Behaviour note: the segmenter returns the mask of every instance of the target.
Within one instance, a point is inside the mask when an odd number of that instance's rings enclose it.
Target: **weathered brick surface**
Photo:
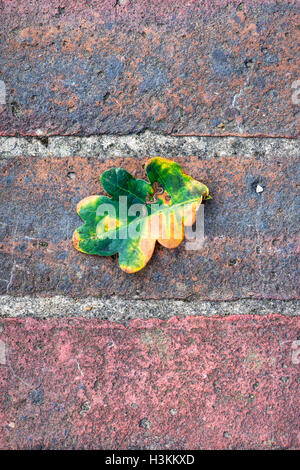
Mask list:
[[[174,0],[71,0],[63,4],[58,0],[0,0],[0,79],[6,86],[5,104],[0,98],[0,135],[23,135],[36,152],[24,151],[24,139],[3,139],[0,166],[0,294],[4,294],[0,310],[0,449],[249,449],[300,448],[299,414],[300,321],[296,318],[278,314],[297,315],[299,240],[295,197],[296,193],[297,156],[285,141],[260,139],[247,146],[232,142],[208,138],[205,159],[201,155],[199,142],[174,144],[171,135],[295,137],[299,135],[299,96],[297,92],[300,9],[298,1]],[[116,257],[93,257],[76,252],[71,243],[72,232],[81,222],[75,211],[76,203],[85,196],[102,192],[98,177],[108,167],[121,166],[139,177],[144,177],[143,163],[162,149],[181,164],[186,172],[208,185],[214,198],[205,207],[205,244],[198,251],[186,251],[184,244],[172,251],[158,246],[151,261],[143,271],[130,276],[119,269]],[[73,135],[110,134],[101,143],[91,140],[88,146],[72,141],[72,158],[62,137],[61,153],[47,135]],[[137,138],[137,133],[147,129],[165,137],[160,147]],[[212,303],[167,301],[178,298],[217,301]],[[116,134],[127,135],[122,145],[114,140]],[[250,299],[281,299],[268,303]],[[43,296],[32,302],[32,293]],[[259,183],[264,192],[255,192]],[[230,303],[229,299],[247,299]]]
[[[189,318],[183,319],[132,321],[128,327],[104,321],[75,319],[38,321],[31,319],[1,320],[2,353],[0,367],[0,449],[20,449],[82,448],[89,449],[138,449],[143,448],[162,449],[221,449],[226,448],[249,449],[299,448],[299,365],[300,361],[299,320],[278,316],[274,314],[266,317]]]
[[[1,36],[0,79],[5,82],[7,90],[7,105],[0,105],[0,135],[85,134],[124,134],[148,129],[163,133],[213,135],[221,134],[294,136],[299,134],[299,106],[292,101],[292,85],[298,78],[297,58],[299,31],[299,2],[241,1],[228,0],[183,2],[179,0],[154,1],[138,0],[119,2],[108,0],[97,2],[70,1],[62,7],[59,1],[34,2],[13,0],[1,2],[0,28]]]
[[[283,154],[282,158],[272,159],[233,157],[217,157],[202,161],[197,157],[176,159],[183,167],[186,172],[209,186],[213,197],[205,206],[205,242],[203,247],[196,251],[187,251],[182,243],[175,251],[158,246],[151,261],[142,271],[131,275],[121,272],[116,257],[96,257],[76,252],[71,243],[72,231],[82,223],[76,213],[76,203],[86,196],[103,192],[98,177],[106,169],[116,166],[122,166],[139,177],[144,177],[143,162],[133,158],[123,158],[105,160],[89,158],[42,159],[28,158],[18,158],[2,162],[0,199],[1,223],[1,260],[0,284],[2,293],[17,294],[41,293],[46,294],[64,293],[75,296],[116,294],[129,297],[138,296],[142,298],[186,298],[194,295],[199,299],[222,300],[247,297],[258,298],[289,299],[298,298],[297,263],[297,214],[295,198],[296,188],[297,160],[292,158],[286,159]],[[264,191],[258,194],[255,189],[258,183],[263,187]]]

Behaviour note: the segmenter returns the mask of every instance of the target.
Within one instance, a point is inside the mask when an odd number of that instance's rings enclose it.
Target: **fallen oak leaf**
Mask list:
[[[210,199],[208,187],[185,174],[178,163],[159,157],[154,157],[146,163],[146,173],[150,183],[135,178],[123,168],[114,168],[106,171],[100,176],[100,181],[104,189],[111,197],[100,195],[89,196],[78,203],[77,208],[77,213],[85,223],[74,231],[73,236],[74,247],[81,252],[94,255],[109,256],[119,253],[119,263],[122,270],[128,273],[133,273],[143,269],[152,256],[156,241],[168,248],[176,248],[184,238],[184,226],[192,226],[196,219],[196,212],[203,199]]]

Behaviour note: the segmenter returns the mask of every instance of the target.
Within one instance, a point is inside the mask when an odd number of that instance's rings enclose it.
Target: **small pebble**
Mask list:
[[[256,192],[259,193],[263,192],[264,190],[262,186],[258,184],[256,188]]]
[[[144,418],[140,420],[139,425],[141,427],[145,429],[150,429],[151,425],[151,421],[148,418]]]
[[[86,401],[87,402],[82,403],[80,413],[81,416],[83,416],[87,413],[88,413],[91,408],[90,402]]]

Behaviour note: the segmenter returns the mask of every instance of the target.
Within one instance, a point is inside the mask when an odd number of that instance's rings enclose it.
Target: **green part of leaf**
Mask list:
[[[146,197],[148,193],[151,194],[151,185],[144,180],[136,179],[128,172],[121,168],[116,168],[105,171],[100,177],[100,181],[105,191],[112,196],[112,199],[118,201],[120,196],[127,196],[131,204],[138,203],[145,203]]]

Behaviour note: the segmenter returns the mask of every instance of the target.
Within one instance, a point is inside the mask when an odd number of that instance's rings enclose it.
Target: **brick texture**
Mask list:
[[[242,3],[230,0],[182,2],[178,0],[155,1],[137,0],[118,2],[111,0],[96,2],[71,1],[63,7],[56,1],[35,2],[14,0],[2,2],[0,19],[1,37],[0,79],[6,83],[8,104],[0,106],[0,135],[94,134],[125,134],[149,129],[160,133],[214,135],[271,135],[292,137],[299,134],[299,115],[297,105],[293,103],[292,96],[295,92],[291,85],[298,79],[299,62],[297,58],[300,16],[297,2],[246,1]]]
[[[299,448],[299,432],[298,425],[299,393],[297,381],[297,370],[299,366],[299,321],[281,317],[275,314],[267,317],[188,318],[180,320],[174,318],[166,322],[157,320],[134,320],[128,327],[108,322],[75,319],[53,320],[14,319],[1,321],[1,341],[5,344],[6,358],[0,365],[0,415],[3,426],[0,436],[0,447],[22,449],[80,448],[87,449],[135,449],[140,448],[163,449],[244,449]]]
[[[205,245],[196,251],[187,251],[183,242],[177,249],[169,250],[158,245],[153,258],[143,270],[135,274],[129,275],[121,271],[116,257],[97,257],[79,253],[73,248],[71,240],[73,230],[82,223],[76,212],[76,203],[86,196],[103,192],[99,182],[99,176],[106,168],[122,166],[139,177],[144,177],[143,162],[132,158],[106,160],[78,158],[52,159],[17,158],[10,160],[2,167],[1,190],[1,264],[0,285],[3,293],[17,294],[40,293],[63,293],[75,296],[116,294],[132,297],[137,295],[141,298],[187,298],[193,296],[203,299],[222,300],[245,297],[283,299],[298,298],[297,285],[297,212],[294,195],[296,190],[296,159],[265,160],[257,158],[218,157],[203,161],[196,158],[176,158],[185,171],[209,186],[213,199],[205,204]],[[265,190],[261,193],[255,192],[258,184]]]
[[[299,31],[300,18],[299,1],[217,0],[104,0],[34,1],[0,0],[0,132],[1,140],[0,165],[0,295],[4,294],[0,310],[0,449],[299,449],[299,402],[300,326],[297,315],[299,248],[299,235],[296,203],[298,160],[290,143],[299,136]],[[76,202],[89,195],[103,193],[99,180],[100,173],[111,167],[123,167],[137,177],[145,178],[143,165],[148,158],[158,155],[162,147],[186,172],[209,186],[213,199],[205,203],[205,243],[196,251],[186,251],[184,243],[172,251],[157,245],[153,258],[143,271],[130,275],[121,271],[116,257],[95,257],[76,252],[71,243],[72,231],[82,223],[76,213]],[[177,136],[204,136],[183,143]],[[81,148],[84,136],[93,135]],[[163,143],[156,148],[154,136]],[[235,141],[222,136],[240,136]],[[56,151],[61,138],[61,152]]]

